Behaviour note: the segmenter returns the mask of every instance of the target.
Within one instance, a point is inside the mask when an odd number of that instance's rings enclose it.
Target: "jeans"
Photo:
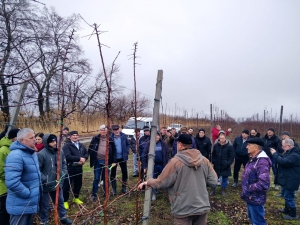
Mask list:
[[[103,183],[105,183],[105,169],[108,169],[106,168],[105,167],[105,160],[97,160],[95,161],[94,170],[94,176],[93,187],[92,192],[93,196],[97,196],[98,190],[98,185],[101,179],[103,180]]]
[[[228,185],[228,176],[222,176],[221,185],[222,188],[226,188]],[[216,188],[217,185],[213,187],[214,188]]]
[[[69,199],[70,185],[71,187],[72,181],[74,185],[72,186],[74,187],[73,189],[74,197],[77,198],[79,197],[79,195],[82,185],[82,167],[80,172],[80,170],[77,171],[71,170],[68,171],[68,175],[66,177],[64,181],[63,190],[63,197],[65,202],[67,202]],[[70,178],[70,183],[69,181]]]
[[[42,197],[40,203],[40,217],[42,222],[48,222],[49,216],[49,210],[50,196],[53,203],[55,205],[56,191],[51,191],[53,192],[43,192]],[[62,191],[60,189],[59,193],[58,202],[58,209],[59,217],[61,218],[65,217],[66,213],[66,210],[64,206],[64,200],[62,195]]]
[[[10,216],[7,211],[6,208],[6,203],[7,193],[6,193],[0,196],[0,218],[1,224],[5,225],[9,225],[9,222]]]
[[[163,169],[163,165],[161,165],[155,164],[154,167],[153,178],[156,179],[161,173]]]
[[[127,166],[127,162],[122,158],[123,159],[117,159],[117,162],[121,168],[122,176],[122,180],[123,182],[127,182],[128,176]],[[117,166],[114,166],[111,170],[111,175],[110,173],[111,181],[114,181],[116,177],[116,174]]]
[[[138,171],[138,165],[137,154],[135,153],[133,153],[133,164],[134,168],[133,173],[136,173],[137,175]]]
[[[247,159],[249,158],[243,159],[239,159],[235,158],[234,169],[234,182],[236,182],[237,184],[238,180],[239,173],[241,166],[242,165],[243,165],[245,169],[245,167],[246,165],[249,160]]]
[[[33,224],[33,220],[34,214],[24,214],[22,215],[10,215],[10,225],[29,225]]]
[[[292,190],[284,188],[283,195],[288,208],[296,208],[295,202],[294,199],[295,198],[295,194],[294,190]]]
[[[266,225],[266,220],[265,222],[264,216],[265,212],[264,207],[263,205],[254,205],[247,203],[247,207],[248,215],[250,222],[254,225]]]

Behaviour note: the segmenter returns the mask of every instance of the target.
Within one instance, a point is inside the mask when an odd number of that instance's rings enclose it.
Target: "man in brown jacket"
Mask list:
[[[190,135],[186,134],[181,134],[178,139],[177,147],[178,151],[177,153],[166,166],[157,179],[150,179],[140,184],[137,188],[142,189],[144,185],[148,187],[157,188],[168,188],[168,193],[171,206],[171,210],[174,217],[174,224],[179,224],[183,225],[188,224],[195,224],[203,225],[207,223],[207,214],[210,210],[209,196],[206,187],[207,185],[212,186],[217,185],[217,176],[208,159],[201,155],[200,151],[192,148],[192,139]]]

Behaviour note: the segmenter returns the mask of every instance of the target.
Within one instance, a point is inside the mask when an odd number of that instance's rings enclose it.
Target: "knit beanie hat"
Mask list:
[[[47,139],[47,144],[52,143],[50,142],[56,141],[57,143],[57,138],[54,134],[50,134],[48,138]]]
[[[16,128],[15,129],[11,129],[8,133],[8,139],[12,139],[18,136],[17,135],[17,134],[20,129]]]

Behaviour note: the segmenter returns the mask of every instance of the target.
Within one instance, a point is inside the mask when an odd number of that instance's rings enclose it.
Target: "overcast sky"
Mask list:
[[[138,91],[150,96],[154,96],[157,71],[162,68],[164,74],[162,95],[164,107],[166,102],[171,113],[175,110],[175,105],[190,112],[205,112],[208,116],[211,103],[226,111],[232,118],[249,117],[256,113],[262,114],[264,109],[273,111],[273,115],[279,115],[280,105],[284,105],[284,117],[299,114],[300,46],[300,1],[279,0],[261,1],[231,1],[169,0],[122,0],[83,0],[42,0],[48,6],[54,6],[58,13],[63,16],[68,16],[74,13],[80,13],[87,22],[101,24],[100,29],[107,32],[101,36],[102,42],[111,47],[104,49],[105,64],[111,64],[117,53],[122,51],[117,61],[120,66],[121,84],[129,89],[133,89],[133,67],[128,55],[132,53],[133,44],[138,41],[138,61],[141,65],[137,67],[137,83]],[[90,39],[82,37],[80,41],[86,56],[92,62],[94,73],[100,72],[100,59],[95,36]],[[82,28],[78,33],[82,36],[92,33],[92,29],[82,22]]]

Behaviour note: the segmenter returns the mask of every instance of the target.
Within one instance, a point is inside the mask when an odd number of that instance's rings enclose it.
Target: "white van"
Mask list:
[[[122,132],[127,135],[128,139],[130,140],[133,136],[135,132],[135,117],[130,117],[125,126],[123,127]],[[143,130],[142,130],[144,126],[148,126],[150,130],[151,128],[151,127],[153,119],[152,117],[137,117],[137,128],[141,129],[141,133],[143,134]]]
[[[170,124],[170,127],[169,125],[168,130],[174,128],[176,129],[176,132],[179,132],[182,126],[181,124]]]

